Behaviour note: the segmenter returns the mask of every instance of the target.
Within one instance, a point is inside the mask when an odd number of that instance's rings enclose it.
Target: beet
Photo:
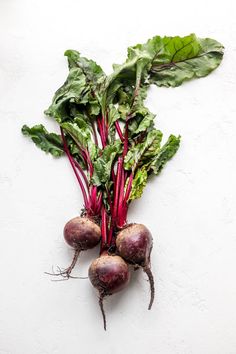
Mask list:
[[[150,310],[152,306],[154,300],[155,290],[154,285],[154,281],[150,266],[150,256],[152,248],[152,236],[150,232],[144,225],[140,224],[129,224],[118,233],[116,240],[116,245],[118,254],[128,262],[136,267],[142,267],[143,271],[147,274],[149,281],[150,285],[151,295],[150,301],[148,309]]]
[[[101,236],[101,231],[99,226],[94,222],[88,218],[84,217],[76,217],[67,222],[64,228],[64,236],[65,240],[69,245],[75,249],[80,251],[90,249],[94,247],[99,243]]]
[[[105,296],[108,296],[122,290],[129,282],[130,276],[129,269],[127,264],[120,256],[114,255],[108,255],[107,253],[103,253],[100,257],[93,261],[89,269],[89,278],[93,286],[98,290],[99,294],[99,303],[103,318],[104,326],[105,331],[106,329],[106,321],[105,312],[103,306],[103,300]]]
[[[74,278],[70,275],[78,259],[80,252],[86,250],[90,249],[94,247],[99,243],[101,236],[101,231],[99,226],[94,222],[90,219],[85,217],[75,217],[66,223],[64,230],[64,236],[65,240],[70,246],[74,248],[75,252],[72,262],[69,267],[63,270],[59,269],[59,273],[46,273],[57,276],[60,275],[65,279]]]

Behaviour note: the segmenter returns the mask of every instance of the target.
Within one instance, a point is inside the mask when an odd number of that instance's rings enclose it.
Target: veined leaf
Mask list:
[[[69,136],[67,139],[70,150],[73,156],[75,156],[79,161],[83,169],[85,169],[86,165],[82,156],[81,152],[87,150],[89,154],[90,158],[92,162],[97,160],[98,155],[98,146],[92,141],[91,134],[91,127],[89,123],[84,119],[86,117],[82,116],[78,116],[74,119],[74,123],[69,122],[65,122],[61,124],[61,126]]]
[[[126,62],[121,65],[113,65],[114,71],[106,80],[105,89],[102,100],[103,111],[105,111],[105,107],[114,101],[117,96],[126,91],[131,92],[123,104],[131,106],[134,105],[141,92],[142,85],[145,85],[145,92],[148,85],[152,83],[161,86],[178,86],[185,81],[195,77],[202,77],[207,75],[219,65],[223,56],[223,46],[217,41],[208,38],[204,39],[198,38],[193,33],[188,36],[182,37],[164,37],[156,36],[149,40],[144,44],[139,44],[128,48],[128,53]]]
[[[66,120],[66,119],[70,119],[69,105],[70,103],[77,104],[86,104],[89,99],[88,97],[90,93],[89,88],[86,84],[86,78],[84,74],[80,68],[71,68],[70,72],[64,85],[57,90],[53,98],[52,103],[48,109],[45,112],[46,115],[53,117],[60,123]]]
[[[130,148],[125,158],[124,165],[125,169],[128,170],[134,169],[138,166],[142,166],[143,165],[153,157],[156,156],[160,148],[160,144],[162,139],[162,135],[161,131],[154,129],[147,134],[147,135],[144,142],[142,143],[137,144]]]
[[[171,134],[167,141],[161,148],[158,153],[145,167],[148,171],[153,171],[154,174],[158,175],[161,171],[167,162],[168,161],[174,156],[178,149],[180,144],[180,136],[177,137]]]
[[[100,150],[98,146],[91,140],[88,140],[87,144],[87,148],[92,162],[96,161],[99,155],[99,150]]]
[[[86,105],[87,110],[90,116],[94,116],[95,117],[99,115],[101,109],[98,100],[94,99],[90,99],[88,105]]]
[[[129,124],[129,131],[131,135],[131,136],[138,135],[138,134],[146,131],[154,126],[154,121],[155,115],[150,112],[149,109],[142,105],[139,105],[136,109],[132,116],[132,119],[130,119]]]
[[[184,81],[189,80],[195,77],[196,78],[204,77],[218,67],[223,57],[223,51],[224,47],[217,41],[209,38],[204,39],[198,38],[193,34],[183,37],[176,36],[176,37],[162,37],[157,36],[148,41],[143,47],[147,50],[151,52],[153,56],[151,69],[150,72],[150,83],[153,83],[159,86],[173,87],[181,85]]]
[[[88,140],[92,139],[91,138],[90,132],[88,126],[84,125],[81,120],[78,120],[74,123],[66,122],[61,124],[61,127],[71,136],[78,146],[79,146],[86,149],[87,147]],[[81,125],[78,124],[80,123]]]
[[[120,115],[117,109],[114,105],[110,104],[109,106],[108,115],[108,122],[109,126],[112,126],[115,122],[116,121],[119,119],[120,119]]]
[[[131,92],[130,99],[135,99],[138,94],[138,90],[140,86],[142,81],[144,81],[147,75],[147,71],[151,66],[151,57],[147,51],[143,52],[139,52],[137,56],[136,52],[131,48],[129,48],[128,57],[125,63],[120,65],[114,64],[113,67],[114,71],[111,75],[107,77],[106,81],[105,88],[102,100],[102,107],[104,111],[106,106],[112,103],[119,91],[126,90],[127,92]]]
[[[95,61],[87,59],[88,58],[82,57],[81,57],[79,52],[75,50],[66,50],[64,54],[67,57],[69,69],[74,68],[80,68],[86,77],[88,84],[93,85],[95,89],[97,85],[103,82],[104,78],[105,78],[105,74],[102,69]]]
[[[26,136],[30,137],[32,140],[36,145],[38,147],[45,152],[51,154],[55,157],[60,157],[64,152],[61,136],[54,133],[50,133],[46,130],[44,126],[40,124],[41,125],[36,125],[30,128],[26,125],[25,124],[22,128],[22,133]]]
[[[77,114],[86,109],[90,115],[98,115],[100,111],[100,102],[101,98],[99,93],[100,87],[104,81],[106,76],[100,66],[96,64],[93,60],[88,60],[87,58],[81,57],[79,52],[72,50],[67,50],[65,53],[68,59],[68,65],[70,70],[66,81],[59,90],[56,91],[51,105],[45,112],[46,114],[55,118],[60,123],[66,120],[72,120],[70,115],[72,109],[74,111],[76,106]]]
[[[113,162],[117,155],[121,153],[122,149],[120,140],[116,140],[114,143],[107,146],[102,150],[102,155],[99,157],[97,159],[94,163],[94,173],[92,177],[92,183],[95,185],[100,186],[101,184],[105,184],[109,181]]]
[[[147,183],[148,175],[146,170],[144,169],[138,169],[132,182],[132,186],[131,193],[129,199],[129,200],[133,200],[141,197],[144,189]]]
[[[68,64],[69,68],[80,68],[85,76],[87,85],[90,87],[91,94],[88,101],[88,108],[89,114],[93,116],[97,116],[100,111],[101,95],[101,89],[103,86],[106,76],[101,67],[94,61],[88,59],[84,57],[81,57],[79,52],[75,50],[67,50],[65,53],[68,59]]]

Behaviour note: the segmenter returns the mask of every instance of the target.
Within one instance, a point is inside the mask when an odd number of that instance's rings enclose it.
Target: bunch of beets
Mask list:
[[[51,105],[45,112],[47,116],[51,117],[59,124],[60,134],[50,133],[41,125],[30,127],[23,125],[22,130],[23,134],[31,138],[38,147],[56,157],[66,155],[71,165],[83,195],[83,207],[80,215],[67,222],[64,229],[64,236],[66,243],[74,249],[74,255],[71,266],[54,274],[69,280],[72,271],[77,262],[80,252],[93,248],[100,243],[100,256],[91,263],[89,270],[89,278],[92,284],[99,292],[99,304],[103,315],[104,329],[106,329],[106,321],[103,303],[105,297],[121,290],[128,285],[130,277],[130,266],[143,269],[149,278],[151,296],[148,309],[151,309],[154,298],[154,281],[150,266],[150,256],[153,242],[151,233],[146,226],[138,223],[128,224],[127,219],[128,207],[132,201],[141,196],[148,180],[153,175],[158,175],[166,163],[178,150],[180,139],[172,134],[162,146],[162,133],[154,127],[154,116],[145,105],[147,90],[151,84],[168,87],[175,87],[190,79],[206,76],[220,64],[223,56],[223,46],[212,38],[201,39],[192,34],[184,37],[154,37],[146,42],[129,48],[126,61],[121,65],[113,65],[113,73],[108,76],[103,72],[102,68],[93,61],[80,56],[80,53],[74,50],[68,50],[64,53],[68,60],[69,74],[64,84],[56,91]]]

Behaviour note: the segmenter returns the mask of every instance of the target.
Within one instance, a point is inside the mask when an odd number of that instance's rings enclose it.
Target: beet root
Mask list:
[[[150,256],[152,248],[152,236],[150,232],[144,225],[140,224],[130,224],[120,231],[117,236],[116,241],[116,245],[118,254],[128,262],[134,265],[137,270],[137,267],[142,267],[143,271],[147,274],[150,285],[151,296],[150,297],[150,302],[148,308],[150,310],[154,301],[155,291],[153,274],[152,274],[150,266]]]
[[[99,226],[94,222],[88,218],[84,217],[76,217],[67,222],[64,228],[64,236],[65,240],[69,245],[75,249],[79,249],[81,251],[93,248],[99,243],[101,236],[101,231]]]
[[[59,271],[58,273],[46,273],[56,276],[62,276],[65,280],[71,278],[77,278],[70,275],[77,262],[80,252],[86,250],[90,249],[94,247],[99,243],[101,236],[101,231],[99,226],[94,222],[90,219],[85,217],[75,217],[66,223],[64,230],[64,237],[67,244],[74,248],[75,251],[73,259],[69,267],[62,270],[58,267]]]
[[[104,309],[103,305],[103,301],[104,297],[111,295],[122,290],[129,282],[130,277],[129,268],[127,264],[120,256],[114,255],[109,255],[105,253],[91,263],[89,270],[89,278],[93,286],[98,290],[99,294],[99,303],[103,318],[104,328],[106,331],[106,318]]]

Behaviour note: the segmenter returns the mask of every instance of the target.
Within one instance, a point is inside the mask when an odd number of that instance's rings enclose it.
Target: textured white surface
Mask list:
[[[236,7],[234,1],[187,1],[163,2],[147,0],[140,4],[130,1],[102,1],[50,0],[0,0],[0,102],[1,129],[0,182],[1,204],[0,220],[1,234],[0,261],[1,276],[0,305],[0,354],[108,354],[133,353],[188,354],[236,354],[236,284],[235,279],[236,257],[236,194],[235,190],[236,170],[236,106],[235,102],[236,82]],[[175,89],[164,89],[151,88],[148,100],[149,109],[157,113],[157,125],[167,134],[174,133],[183,135],[181,149],[160,176],[149,184],[141,201],[135,202],[130,211],[130,220],[144,222],[152,231],[156,241],[152,255],[153,271],[156,279],[157,295],[153,310],[147,311],[149,292],[145,276],[140,272],[135,273],[127,290],[108,299],[105,304],[109,330],[104,332],[95,292],[87,280],[73,280],[66,282],[51,282],[43,271],[50,271],[52,265],[67,266],[73,253],[63,243],[62,230],[65,222],[78,213],[82,200],[68,163],[63,159],[56,161],[35,148],[31,142],[21,136],[20,127],[24,123],[44,122],[49,129],[55,129],[54,123],[43,118],[43,111],[49,104],[53,94],[66,77],[67,67],[63,53],[66,48],[79,49],[83,55],[93,58],[109,73],[112,63],[124,61],[127,46],[141,42],[156,34],[165,35],[184,35],[194,32],[200,37],[212,37],[222,42],[226,48],[224,61],[220,68],[207,78],[191,82]],[[96,250],[82,255],[76,273],[86,275],[89,263],[98,254]]]

